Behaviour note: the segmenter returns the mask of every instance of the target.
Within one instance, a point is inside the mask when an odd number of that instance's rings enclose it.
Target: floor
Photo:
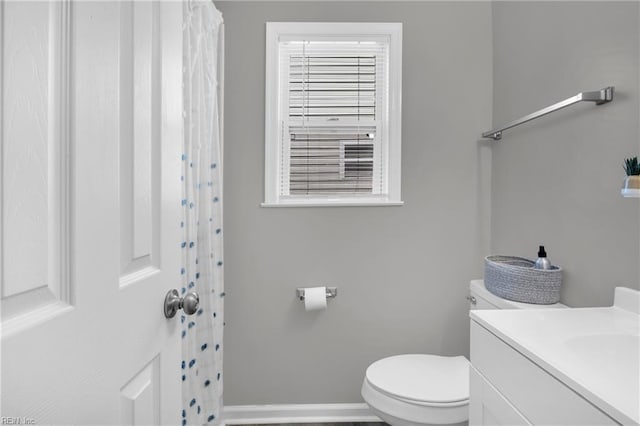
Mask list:
[[[297,423],[277,424],[273,424],[270,426],[287,426],[291,425],[310,426],[390,426],[386,423],[380,422],[356,422],[358,423],[350,422],[343,423]],[[263,425],[249,424],[237,425],[240,426],[261,426]]]

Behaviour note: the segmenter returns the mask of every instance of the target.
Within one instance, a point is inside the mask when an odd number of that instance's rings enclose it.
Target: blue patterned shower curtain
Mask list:
[[[222,208],[222,174],[221,91],[220,76],[222,68],[223,17],[210,0],[185,0],[184,5],[183,50],[184,113],[184,146],[182,158],[182,181],[183,187],[181,228],[183,232],[182,249],[182,294],[195,290],[200,295],[200,306],[196,314],[191,316],[181,315],[183,360],[181,366],[183,405],[182,414],[182,425],[220,424],[222,411],[223,313]]]

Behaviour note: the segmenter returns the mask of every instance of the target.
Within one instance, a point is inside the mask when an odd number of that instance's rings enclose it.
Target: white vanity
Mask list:
[[[471,367],[469,425],[563,425],[640,424],[640,292],[624,288],[616,288],[614,306],[606,308],[471,311]]]

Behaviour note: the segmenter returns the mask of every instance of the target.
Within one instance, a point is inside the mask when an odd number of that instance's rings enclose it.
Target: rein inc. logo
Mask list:
[[[27,417],[16,417],[4,416],[0,416],[0,425],[34,425],[36,424],[35,419]]]

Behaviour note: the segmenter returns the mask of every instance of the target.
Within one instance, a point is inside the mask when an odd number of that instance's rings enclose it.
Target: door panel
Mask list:
[[[8,335],[69,310],[71,297],[67,267],[69,259],[66,230],[69,217],[67,167],[69,110],[67,99],[70,63],[68,54],[69,10],[68,4],[4,2],[0,7],[2,24],[2,63],[0,68],[2,91],[2,160],[1,165],[2,209],[0,270],[2,274],[1,294],[3,335]]]
[[[121,390],[121,425],[154,425],[159,423],[160,415],[160,405],[159,372],[160,366],[158,357],[156,357],[128,382]]]
[[[164,294],[179,283],[179,260],[180,154],[182,127],[182,5],[178,2],[111,2],[1,2],[2,52],[2,293],[2,416],[32,418],[37,424],[179,424],[180,405],[180,350],[179,323],[163,318]]]
[[[120,53],[120,172],[121,240],[122,270],[121,285],[127,285],[137,277],[153,273],[159,268],[159,223],[160,155],[159,137],[161,128],[159,104],[155,100],[160,99],[159,62],[160,58],[159,45],[159,4],[145,2],[125,3],[121,4]]]

